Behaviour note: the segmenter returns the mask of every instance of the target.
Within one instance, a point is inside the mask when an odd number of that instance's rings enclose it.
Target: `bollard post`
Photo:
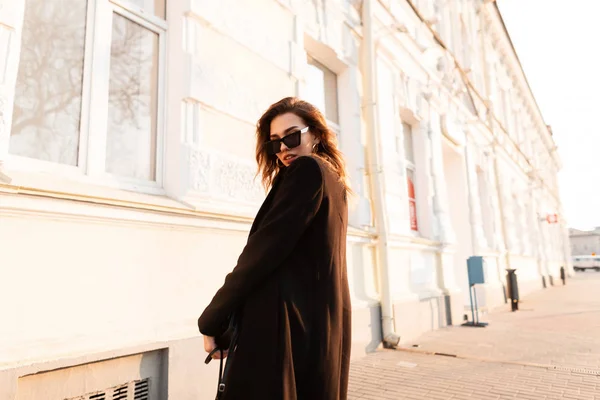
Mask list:
[[[519,296],[518,285],[517,277],[515,269],[507,269],[507,281],[508,295],[511,300],[511,311],[517,311],[518,309]]]

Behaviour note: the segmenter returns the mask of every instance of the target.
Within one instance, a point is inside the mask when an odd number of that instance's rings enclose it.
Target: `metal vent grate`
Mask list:
[[[135,382],[134,400],[148,400],[149,398],[149,381],[150,380],[146,379],[141,381]]]
[[[118,387],[113,390],[112,399],[113,400],[128,400],[128,394],[129,384],[125,384],[125,385]]]
[[[85,395],[67,399],[64,400],[149,400],[150,389],[149,380],[148,378],[143,380],[129,382],[112,388],[109,388],[103,391],[91,393]]]

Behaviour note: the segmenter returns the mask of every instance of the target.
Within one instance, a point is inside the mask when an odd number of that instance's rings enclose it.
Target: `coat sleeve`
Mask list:
[[[258,229],[250,237],[238,260],[236,267],[226,276],[224,284],[217,292],[198,320],[198,326],[201,333],[210,336],[218,336],[224,332],[230,314],[242,304],[247,296],[275,270],[290,254],[318,211],[323,197],[323,176],[318,162],[311,157],[300,157],[290,165],[276,193],[271,206],[264,216]]]

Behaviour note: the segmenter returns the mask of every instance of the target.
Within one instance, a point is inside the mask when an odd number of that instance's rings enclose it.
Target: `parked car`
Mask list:
[[[592,269],[596,271],[600,271],[600,256],[573,256],[573,267],[574,271],[586,271],[584,270]]]

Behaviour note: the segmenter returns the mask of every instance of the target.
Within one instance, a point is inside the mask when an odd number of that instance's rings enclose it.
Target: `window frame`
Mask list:
[[[419,221],[417,201],[418,196],[417,194],[416,173],[417,175],[416,169],[412,163],[407,163],[406,167],[407,191],[408,195],[407,196],[409,208],[409,218],[410,230],[412,233],[417,235],[420,234],[419,225]],[[410,198],[409,171],[412,173],[412,183],[414,195],[414,198]],[[411,207],[414,203],[414,228],[413,225],[413,221],[411,215]]]
[[[401,180],[397,182],[402,193],[401,202],[408,201],[403,205],[399,203],[397,207],[405,207],[403,215],[407,224],[405,233],[412,237],[422,238],[429,234],[428,229],[429,222],[422,209],[419,205],[422,196],[427,189],[419,188],[419,181],[423,179],[422,172],[423,161],[417,151],[417,143],[422,140],[421,129],[421,119],[414,109],[415,105],[410,101],[411,91],[408,77],[397,63],[393,61],[393,55],[384,49],[380,49],[378,55],[376,67],[377,75],[377,88],[380,83],[380,67],[388,70],[390,74],[393,96],[393,110],[394,120],[392,128],[394,132],[393,139],[395,148],[394,155],[397,167],[397,172]],[[411,200],[409,196],[408,173],[409,169],[413,175],[414,199],[416,223],[417,230],[412,229],[412,222],[410,218],[410,206]],[[413,161],[408,160],[405,145],[405,138],[404,125],[410,127]],[[377,93],[377,103],[381,102]],[[383,140],[383,132],[379,133]]]
[[[83,60],[80,116],[79,117],[78,145],[77,164],[75,165],[63,164],[55,162],[13,154],[10,151],[10,137],[12,134],[12,127],[10,132],[7,159],[8,163],[16,169],[27,172],[43,172],[75,179],[84,175],[87,168],[88,138],[88,132],[90,112],[89,99],[91,95],[92,64],[93,58],[94,36],[93,28],[96,23],[95,16],[96,0],[87,0]]]
[[[87,0],[85,24],[81,100],[77,165],[70,165],[12,154],[8,147],[7,162],[11,169],[28,173],[44,173],[56,178],[65,178],[70,180],[151,194],[164,194],[164,160],[166,127],[167,71],[167,45],[168,21],[146,11],[141,7],[124,0]],[[108,134],[108,107],[113,20],[113,14],[117,14],[157,35],[158,40],[156,96],[156,149],[154,171],[155,180],[136,179],[106,172],[106,145]],[[166,9],[169,0],[165,2]]]
[[[306,54],[306,62],[307,68],[311,65],[316,67],[320,69],[325,69],[333,74],[335,77],[336,86],[335,91],[335,97],[337,117],[338,122],[335,122],[328,118],[327,113],[327,109],[323,110],[322,111],[325,117],[328,127],[332,129],[339,139],[339,136],[341,131],[340,124],[340,113],[339,90],[339,73],[332,69],[325,63],[313,54],[307,51]],[[327,88],[324,84],[324,90],[325,98],[327,98]],[[310,63],[310,59],[318,65],[312,64]],[[325,101],[325,107],[327,107],[327,101]],[[306,87],[308,88],[308,85],[305,80]],[[310,101],[309,99],[306,100]]]
[[[409,209],[409,224],[410,232],[416,235],[420,235],[418,207],[418,202],[419,194],[418,196],[417,173],[416,161],[414,158],[415,154],[414,135],[414,129],[415,125],[401,118],[400,119],[400,123],[402,135],[402,144],[404,161],[407,190],[407,197]],[[410,143],[412,147],[411,152],[414,160],[409,160],[407,156],[405,126],[407,126],[411,129],[409,133],[411,137]],[[414,193],[414,198],[410,198],[409,181],[409,170],[412,174],[412,182]],[[415,219],[415,229],[413,225],[410,211],[411,203],[414,203]]]

